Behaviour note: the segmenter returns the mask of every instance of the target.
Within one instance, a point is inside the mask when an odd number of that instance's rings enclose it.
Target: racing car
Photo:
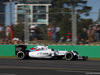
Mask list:
[[[15,53],[18,59],[22,60],[23,59],[35,58],[39,58],[43,59],[41,58],[52,59],[66,59],[67,61],[74,60],[86,60],[89,58],[86,56],[80,56],[78,53],[78,52],[71,50],[73,51],[68,51],[64,50],[66,51],[54,50],[53,48],[49,49],[48,46],[49,45],[39,46],[33,47],[29,49],[26,50],[27,46],[28,45],[16,45]]]

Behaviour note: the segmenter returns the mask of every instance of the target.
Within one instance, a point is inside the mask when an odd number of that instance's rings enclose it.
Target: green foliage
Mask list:
[[[54,14],[50,14],[50,18],[52,25],[56,26],[60,26],[61,28],[61,36],[65,36],[64,37],[68,34],[67,33],[71,32],[71,28],[70,30],[71,26],[71,22],[70,17],[71,19],[71,14],[67,13],[63,13],[63,14],[59,12],[66,12],[71,11],[67,8],[61,8],[63,9],[59,8],[54,8],[50,10],[51,13],[55,13]],[[56,10],[56,11],[55,12],[55,10]],[[57,12],[58,12],[58,13],[57,14]]]
[[[22,23],[17,24],[19,25],[15,25],[14,30],[14,36],[20,39],[20,40],[24,40],[24,24]]]
[[[62,21],[61,21],[59,26],[61,27],[61,36],[65,36],[64,37],[68,34],[67,33],[71,32],[71,21],[68,19],[70,18],[69,14],[66,14],[62,19]]]
[[[7,37],[5,35],[5,31],[1,31],[0,34],[0,39],[5,38],[3,37]]]
[[[39,40],[43,40],[47,39],[47,28],[49,27],[45,26],[38,26],[36,30],[37,38]]]
[[[14,36],[15,36],[21,40],[24,40],[24,24],[22,23],[17,24],[19,25],[15,25],[14,30]],[[37,29],[36,28],[37,39],[40,40],[47,39],[47,28],[49,27],[45,26],[40,26],[36,27]]]
[[[77,30],[78,34],[80,34],[81,37],[85,39],[87,39],[87,36],[86,38],[87,34],[86,29],[88,29],[88,26],[92,24],[93,24],[93,20],[91,19],[82,19],[78,22],[77,26]],[[84,29],[85,29],[85,30],[84,31]],[[84,36],[85,36],[85,37],[84,38]]]
[[[93,20],[91,19],[81,19],[78,23],[78,32],[83,30],[82,29],[82,28],[86,28],[91,24],[93,24]]]
[[[60,26],[61,28],[61,36],[65,36],[64,37],[68,34],[66,33],[71,33],[72,29],[71,31],[72,20],[71,16],[72,17],[71,13],[72,9],[68,7],[71,6],[71,8],[73,4],[73,7],[77,7],[77,11],[78,12],[86,12],[90,11],[90,9],[86,9],[85,11],[86,6],[85,6],[87,2],[87,1],[82,2],[84,1],[82,0],[55,0],[54,3],[55,1],[55,5],[51,5],[54,7],[52,8],[51,6],[50,13],[51,13],[50,16],[50,23],[55,26]],[[89,21],[88,19],[84,21],[85,20],[81,20],[80,22],[81,17],[80,14],[82,13],[78,14],[77,15],[77,17],[78,29],[77,28],[78,32],[79,32],[83,33],[83,31],[84,33],[83,28],[85,28],[87,24],[88,25],[93,22],[91,19]],[[81,6],[81,8],[78,8],[79,7]]]

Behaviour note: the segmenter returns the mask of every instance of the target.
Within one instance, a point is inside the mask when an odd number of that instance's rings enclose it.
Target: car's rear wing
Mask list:
[[[27,47],[27,45],[15,45],[15,54],[17,54],[17,52],[21,51],[25,52],[25,50]]]

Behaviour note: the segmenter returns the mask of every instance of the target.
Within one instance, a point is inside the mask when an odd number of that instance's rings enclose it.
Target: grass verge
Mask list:
[[[16,56],[0,56],[0,58],[16,58]]]
[[[0,56],[0,58],[9,58],[16,59],[18,57],[14,56]],[[88,58],[88,60],[100,60],[100,58]]]

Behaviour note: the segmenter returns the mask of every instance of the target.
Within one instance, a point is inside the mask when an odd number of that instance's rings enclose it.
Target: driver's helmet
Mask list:
[[[45,44],[45,46],[48,46],[48,44]]]

